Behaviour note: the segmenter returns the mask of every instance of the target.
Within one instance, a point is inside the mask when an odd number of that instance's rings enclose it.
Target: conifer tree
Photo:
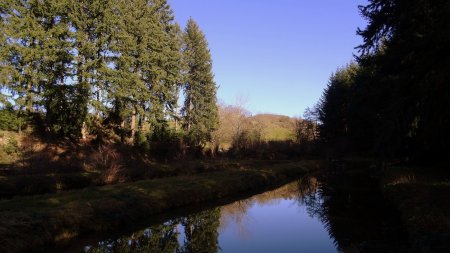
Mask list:
[[[7,7],[5,2],[1,2],[0,5],[0,90],[2,91],[8,88],[7,85],[8,79],[10,75],[10,67],[7,61],[8,55],[7,47],[6,40],[7,42],[7,37],[5,33],[6,26],[5,22],[6,20],[5,16],[7,11]],[[5,106],[8,102],[8,95],[0,91],[0,105]]]
[[[143,102],[148,100],[150,94],[146,86],[144,74],[144,70],[145,66],[148,62],[148,55],[146,47],[150,38],[148,34],[151,23],[151,17],[147,1],[143,0],[136,0],[132,1],[117,1],[117,9],[120,14],[116,19],[115,32],[112,38],[112,53],[115,55],[114,60],[114,70],[111,82],[111,91],[115,101],[116,106],[122,122],[121,125],[125,125],[125,120],[129,118],[129,124],[130,136],[133,141],[136,132],[137,122],[137,118],[139,114],[143,115]]]
[[[43,56],[40,66],[43,75],[42,86],[43,86],[42,99],[46,114],[45,116],[48,127],[52,132],[60,135],[77,138],[81,132],[80,130],[87,112],[88,91],[85,87],[70,81],[74,73],[73,56],[73,33],[70,28],[70,20],[68,14],[67,1],[50,0],[48,1],[30,1],[30,8],[38,24],[42,28],[44,40],[39,43],[39,48]]]
[[[68,136],[76,135],[76,130],[80,125],[79,118],[86,113],[83,106],[79,106],[85,94],[80,94],[79,88],[68,83],[67,79],[72,75],[72,41],[65,1],[50,0],[46,1],[31,1],[7,1],[2,10],[2,33],[7,39],[2,50],[2,61],[5,66],[7,76],[4,80],[4,85],[15,98],[14,103],[20,108],[24,108],[29,113],[36,108],[40,111],[45,111],[45,118],[48,129],[55,133]]]
[[[78,1],[56,0],[27,0],[23,1],[5,0],[0,3],[0,58],[1,72],[0,85],[2,89],[0,101],[6,103],[14,97],[14,107],[30,112],[34,110],[46,120],[46,128],[59,135],[77,137],[86,132],[84,127],[89,114],[101,124],[118,127],[133,139],[139,127],[150,126],[149,130],[159,131],[167,126],[167,121],[171,118],[176,118],[178,92],[181,83],[182,31],[174,21],[173,13],[166,0],[82,0]]]
[[[212,132],[217,128],[218,122],[218,112],[216,94],[217,88],[213,79],[211,55],[204,35],[195,21],[191,18],[188,22],[185,30],[183,56],[187,68],[184,81],[184,89],[185,101],[182,110],[184,117],[184,126],[194,145],[199,145],[211,140]]]
[[[152,129],[155,133],[159,132],[167,126],[167,117],[174,117],[174,109],[177,103],[178,93],[177,87],[180,82],[180,70],[181,54],[180,50],[181,46],[179,33],[181,32],[178,25],[173,22],[173,13],[169,6],[165,0],[153,0],[150,5],[153,16],[152,26],[149,35],[151,39],[147,47],[147,52],[150,58],[150,63],[147,69],[147,83],[151,96],[149,101],[149,114],[148,116]]]
[[[178,101],[178,97],[180,93],[180,89],[182,88],[183,78],[183,70],[187,69],[185,68],[183,59],[182,55],[183,39],[183,32],[179,24],[175,24],[174,28],[172,31],[172,35],[175,42],[175,47],[177,50],[179,54],[178,55],[177,72],[178,76],[175,88],[173,103],[173,108],[172,113],[170,116],[173,118],[175,127],[175,131],[179,130],[180,115]]]
[[[347,138],[349,133],[348,119],[349,109],[349,103],[351,99],[352,91],[358,70],[358,65],[352,63],[344,67],[339,69],[331,76],[327,86],[318,104],[318,118],[322,123],[320,127],[321,138],[325,141]]]
[[[114,1],[110,0],[82,0],[78,1],[71,1],[70,6],[69,16],[71,23],[71,28],[75,31],[73,36],[74,38],[74,75],[76,75],[76,84],[86,90],[89,106],[94,114],[96,119],[99,119],[101,114],[106,115],[108,111],[108,80],[110,68],[106,65],[110,62],[108,55],[110,51],[108,48],[113,26],[113,21],[116,17],[112,12],[114,5]]]
[[[28,112],[32,111],[34,101],[36,100],[35,96],[40,88],[40,82],[44,77],[38,70],[39,62],[43,57],[42,52],[39,48],[39,43],[44,41],[45,37],[42,27],[38,25],[37,21],[33,16],[30,4],[26,1],[2,0],[1,12],[2,22],[2,34],[4,37],[4,44],[1,48],[2,54],[2,61],[5,66],[2,70],[3,80],[3,84],[8,91],[14,96],[16,105],[20,108],[25,108]]]

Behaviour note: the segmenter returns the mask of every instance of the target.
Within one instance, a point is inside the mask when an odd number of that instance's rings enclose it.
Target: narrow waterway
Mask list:
[[[276,189],[225,205],[213,207],[209,209],[178,216],[133,232],[126,232],[122,235],[87,243],[80,242],[73,248],[74,252],[92,253],[97,252],[234,252],[401,252],[406,249],[407,239],[395,211],[385,201],[371,178],[345,175],[340,176],[330,175],[318,177],[307,176]]]

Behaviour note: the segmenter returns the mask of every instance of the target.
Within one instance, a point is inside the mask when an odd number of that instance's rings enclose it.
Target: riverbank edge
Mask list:
[[[385,170],[381,179],[381,189],[384,195],[401,214],[401,218],[409,235],[412,249],[416,252],[447,252],[450,247],[450,202],[447,200],[450,195],[450,174],[446,168],[437,167],[437,168],[409,166],[390,166]]]
[[[273,186],[299,177],[309,172],[325,167],[326,162],[318,161],[299,161],[295,162],[274,163],[257,168],[252,167],[191,175],[141,181],[130,183],[98,187],[93,187],[56,194],[39,195],[30,197],[19,197],[9,200],[0,201],[0,247],[2,252],[17,252],[40,251],[36,249],[73,240],[82,234],[112,231],[150,216],[175,208],[223,198]]]
[[[333,173],[364,173],[378,181],[378,186],[381,193],[385,199],[399,214],[399,218],[404,227],[405,231],[408,235],[409,245],[405,252],[447,252],[450,247],[450,202],[447,200],[450,195],[450,173],[446,167],[434,166],[422,166],[410,164],[404,164],[396,162],[388,163],[380,167],[380,163],[374,160],[353,157],[347,159],[339,160],[333,163],[329,167]]]

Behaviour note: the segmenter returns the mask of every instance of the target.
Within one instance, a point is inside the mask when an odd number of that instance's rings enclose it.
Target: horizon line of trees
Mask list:
[[[448,163],[450,132],[450,59],[447,55],[450,51],[450,2],[443,0],[434,1],[370,0],[367,6],[359,6],[362,16],[369,20],[366,29],[358,29],[357,33],[363,38],[363,44],[359,46],[360,54],[353,63],[337,70],[330,78],[327,86],[313,112],[320,122],[320,136],[323,141],[343,150],[348,149],[385,158],[400,158],[419,161]]]
[[[112,129],[122,142],[146,139],[161,139],[171,131],[183,131],[191,145],[200,145],[211,140],[213,131],[218,127],[217,87],[213,79],[211,56],[205,36],[193,19],[189,19],[184,32],[174,20],[174,14],[166,0],[82,0],[78,1],[60,0],[27,0],[23,1],[5,0],[0,3],[0,104],[2,108],[2,118],[9,118],[14,112],[21,118],[33,119],[34,126],[61,137],[69,137],[75,140],[93,134],[100,138],[107,129]],[[178,98],[183,91],[184,102],[182,108],[178,108]]]

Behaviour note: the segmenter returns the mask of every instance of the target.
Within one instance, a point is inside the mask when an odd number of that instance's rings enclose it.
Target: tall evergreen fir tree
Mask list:
[[[6,28],[5,19],[4,14],[5,16],[7,12],[7,8],[6,3],[2,1],[0,4],[0,91],[7,89],[6,83],[7,84],[9,76],[10,76],[9,71],[10,73],[10,67],[7,61],[8,52],[7,49],[7,36],[4,32]],[[8,103],[9,96],[3,92],[0,92],[0,101],[0,105],[3,106]]]
[[[42,100],[46,114],[47,129],[58,135],[76,138],[80,136],[81,132],[80,130],[87,112],[88,91],[85,87],[70,81],[74,75],[73,54],[73,33],[70,28],[70,20],[68,14],[68,1],[51,0],[46,2],[38,1],[30,1],[30,7],[34,16],[44,32],[44,39],[39,47],[42,52],[43,56],[40,67],[45,76],[42,82],[43,90],[42,94],[43,98]]]
[[[118,18],[111,13],[114,6],[114,1],[110,0],[81,0],[79,1],[71,1],[69,5],[70,9],[69,16],[71,23],[71,27],[74,31],[74,43],[73,47],[74,61],[74,74],[76,77],[76,82],[78,86],[86,91],[86,96],[90,110],[94,113],[96,119],[99,120],[101,115],[106,115],[108,111],[108,80],[110,69],[107,64],[111,62],[109,55],[109,44],[113,26],[113,19]]]
[[[321,138],[325,141],[335,140],[347,138],[349,133],[348,119],[349,103],[351,99],[351,95],[352,90],[358,70],[358,66],[356,64],[352,63],[343,68],[339,69],[331,76],[328,84],[318,104],[318,115],[319,119],[322,123],[320,126]]]
[[[175,24],[172,30],[171,29],[173,41],[175,42],[174,47],[177,49],[179,58],[178,57],[177,68],[178,66],[177,72],[178,76],[176,86],[175,84],[175,89],[173,101],[173,109],[170,116],[174,121],[175,131],[179,131],[180,114],[178,102],[178,99],[183,82],[183,72],[186,68],[184,65],[182,54],[183,42],[183,32],[179,24]]]
[[[369,0],[367,6],[360,6],[361,14],[368,20],[367,28],[358,30],[358,34],[362,36],[364,42],[360,47],[362,54],[359,60],[363,67],[376,70],[370,79],[377,92],[383,96],[373,101],[383,101],[376,112],[380,121],[381,134],[377,136],[378,142],[381,150],[392,149],[391,154],[420,158],[424,161],[429,160],[448,160],[450,133],[448,129],[450,125],[450,113],[448,109],[450,100],[449,71],[450,62],[449,57],[444,57],[450,50],[450,2],[445,0],[431,1]]]
[[[167,127],[169,118],[177,118],[177,100],[181,82],[183,33],[174,20],[173,12],[166,0],[91,0],[69,1],[50,0],[46,1],[33,0],[21,1],[5,0],[0,3],[0,56],[1,72],[0,83],[2,90],[1,103],[14,99],[13,105],[23,111],[35,112],[46,120],[46,128],[61,136],[79,137],[81,133],[86,133],[86,121],[90,118],[96,121],[96,126],[111,127],[121,130],[122,138],[127,134],[132,140],[138,130],[158,132]]]
[[[5,66],[6,71],[1,71],[7,75],[3,84],[8,91],[13,95],[15,105],[31,113],[35,109],[45,112],[45,118],[48,129],[57,134],[68,136],[77,135],[76,130],[81,124],[78,119],[87,113],[80,103],[85,94],[80,94],[79,87],[74,86],[67,82],[72,72],[72,39],[66,7],[68,3],[64,1],[49,0],[44,2],[31,0],[29,1],[7,1],[2,10],[2,34],[7,38],[2,49],[2,61]]]
[[[333,76],[319,104],[319,115],[322,122],[321,137],[336,141],[342,136],[351,141],[359,152],[370,153],[385,159],[394,158],[402,158],[408,161],[423,162],[429,163],[430,161],[448,164],[450,115],[449,104],[450,99],[449,72],[450,61],[448,57],[442,57],[450,52],[450,1],[431,1],[369,0],[367,6],[360,6],[361,15],[368,20],[367,28],[356,31],[363,39],[363,44],[359,46],[361,54],[357,59],[359,64],[356,72],[349,68],[339,75]]]
[[[152,129],[155,134],[159,133],[167,127],[167,123],[168,117],[175,117],[174,110],[176,107],[178,95],[178,86],[180,82],[180,68],[181,58],[179,34],[180,30],[177,24],[173,22],[174,19],[172,10],[165,0],[154,0],[150,2],[153,21],[153,25],[150,29],[150,38],[147,48],[149,56],[149,63],[147,69],[147,83],[151,96],[149,101],[149,113],[148,118]]]
[[[39,43],[45,41],[45,36],[44,32],[33,15],[30,4],[26,1],[2,0],[1,14],[2,20],[2,35],[5,37],[4,44],[1,48],[2,54],[2,63],[6,66],[2,67],[3,83],[4,88],[15,97],[15,103],[21,109],[25,108],[28,112],[32,111],[34,103],[37,99],[35,96],[42,87],[40,87],[41,81],[45,77],[39,71],[40,61],[43,57],[42,52],[39,47]]]
[[[122,127],[125,127],[125,121],[129,119],[127,124],[130,132],[131,141],[134,139],[137,128],[137,123],[138,115],[144,115],[143,103],[149,100],[150,93],[146,85],[144,72],[149,62],[147,47],[150,39],[149,33],[151,29],[152,20],[147,1],[143,0],[134,0],[130,2],[126,1],[118,1],[117,6],[117,11],[120,15],[116,20],[116,26],[114,35],[112,37],[112,53],[115,55],[113,64],[115,70],[112,76],[111,85],[111,90],[120,118]]]
[[[184,89],[185,101],[182,110],[184,117],[184,127],[191,139],[193,145],[199,145],[211,140],[213,131],[218,127],[218,115],[217,100],[216,96],[217,88],[213,79],[211,55],[204,35],[195,21],[191,18],[188,22],[185,30],[184,39],[183,57],[187,68],[184,83]]]

